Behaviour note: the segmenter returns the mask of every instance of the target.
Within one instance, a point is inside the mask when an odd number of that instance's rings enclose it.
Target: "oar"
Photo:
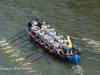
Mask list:
[[[24,35],[10,42],[9,44],[14,42],[20,38],[21,38],[27,35],[27,34]]]
[[[23,46],[17,49],[20,49],[29,45],[31,44],[27,44]]]
[[[8,39],[7,40],[7,41],[15,37],[25,31],[26,31],[26,29],[22,31],[15,35]]]
[[[45,56],[51,52],[49,52],[41,56],[32,62],[30,63],[33,63],[37,61]]]
[[[29,51],[33,49],[30,49],[24,52],[25,53]]]
[[[13,46],[16,46],[30,39],[27,39],[23,41]]]
[[[33,55],[36,54],[42,50],[39,50],[34,53],[26,57],[25,59],[28,58]]]
[[[25,53],[33,49],[31,47],[30,49],[24,52]]]

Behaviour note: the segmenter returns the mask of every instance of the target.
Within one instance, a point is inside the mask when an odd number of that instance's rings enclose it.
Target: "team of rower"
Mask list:
[[[30,21],[30,24],[28,26],[29,34],[31,34],[34,39],[35,37],[37,42],[38,40],[42,46],[43,45],[46,47],[44,48],[48,48],[52,51],[54,51],[58,53],[58,54],[62,53],[60,54],[67,54],[65,55],[73,54],[72,49],[72,43],[69,36],[67,36],[67,40],[65,39],[64,38],[61,34],[60,36],[60,33],[55,31],[55,29],[54,28],[50,28],[50,25],[46,25],[46,22],[42,22],[44,23],[40,26],[38,23],[39,22],[34,21],[34,20],[33,18],[31,23]]]

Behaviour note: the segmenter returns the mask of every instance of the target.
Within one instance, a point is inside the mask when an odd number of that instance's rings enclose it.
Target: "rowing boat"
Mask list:
[[[66,61],[69,63],[74,65],[78,65],[78,62],[81,55],[80,51],[74,47],[72,48],[73,51],[73,54],[72,55],[69,54],[69,55],[65,55],[65,54],[59,54],[57,52],[54,52],[54,51],[53,52],[49,48],[46,48],[44,45],[41,44],[39,41],[37,41],[37,39],[33,37],[32,37],[33,35],[29,34],[32,41],[36,42],[39,45],[43,48],[44,51],[46,51],[48,54],[52,55],[52,56],[59,58],[59,59]],[[49,53],[48,53],[49,52]]]

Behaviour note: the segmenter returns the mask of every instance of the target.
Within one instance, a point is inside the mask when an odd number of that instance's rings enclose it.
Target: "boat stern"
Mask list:
[[[79,57],[80,59],[80,55],[76,54],[72,56],[71,62],[73,65],[77,65],[78,63]]]

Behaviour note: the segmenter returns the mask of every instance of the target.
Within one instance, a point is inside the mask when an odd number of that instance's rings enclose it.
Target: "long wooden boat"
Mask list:
[[[74,54],[73,55],[69,55],[59,54],[56,52],[51,52],[51,50],[47,48],[45,48],[45,46],[40,44],[38,40],[37,42],[37,39],[32,37],[32,35],[30,35],[31,39],[31,40],[35,42],[43,48],[43,50],[47,52],[48,53],[49,51],[49,54],[60,59],[65,61],[69,63],[74,65],[78,65],[78,62],[81,55],[80,51],[74,47],[72,48],[74,52]]]

